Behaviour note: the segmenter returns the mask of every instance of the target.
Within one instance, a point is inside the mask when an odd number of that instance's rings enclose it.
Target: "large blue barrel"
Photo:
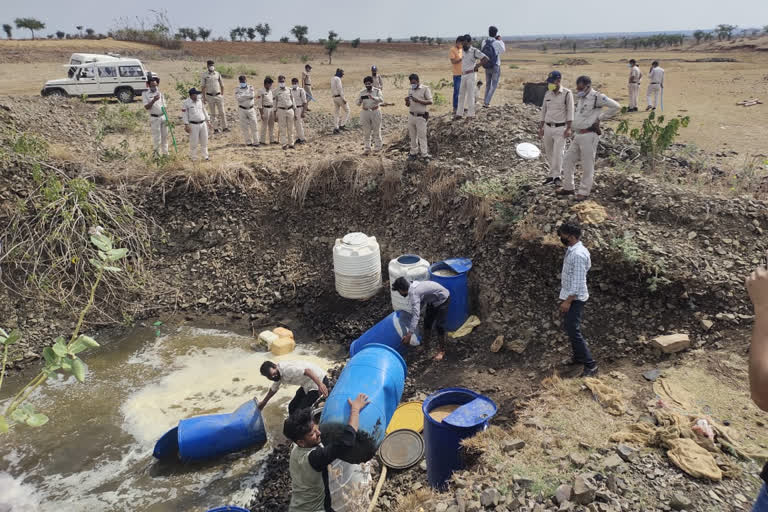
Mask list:
[[[374,457],[377,449],[385,437],[385,431],[402,397],[407,369],[406,363],[396,350],[382,344],[368,344],[348,361],[325,403],[320,422],[323,443],[328,445],[340,436],[348,422],[350,410],[348,399],[355,399],[360,392],[368,395],[370,403],[360,412],[359,426],[355,445],[338,457],[346,462],[354,464],[365,462]]]
[[[408,346],[401,344],[402,337],[406,334],[411,317],[410,313],[403,311],[397,311],[390,314],[372,327],[352,343],[350,347],[350,356],[354,356],[366,346],[372,343],[376,343],[388,346],[396,350],[403,355]]]
[[[454,471],[463,468],[463,462],[460,455],[460,444],[461,440],[472,436],[486,428],[491,417],[496,410],[496,406],[490,399],[468,389],[462,388],[445,388],[432,394],[423,402],[422,409],[424,417],[424,429],[423,434],[425,445],[425,453],[428,481],[433,488],[441,489]],[[466,426],[458,426],[447,423],[448,417],[439,422],[430,416],[430,412],[441,406],[450,405],[465,405],[477,399],[482,400],[486,405],[484,414],[480,417],[471,418],[470,422],[464,421],[460,423]]]
[[[429,275],[431,280],[440,284],[449,290],[450,294],[450,301],[446,318],[446,329],[449,331],[455,331],[464,324],[468,317],[470,312],[468,281],[468,273],[472,266],[471,260],[464,258],[453,258],[432,264],[429,269]],[[445,276],[434,273],[441,270],[455,271],[456,275]]]

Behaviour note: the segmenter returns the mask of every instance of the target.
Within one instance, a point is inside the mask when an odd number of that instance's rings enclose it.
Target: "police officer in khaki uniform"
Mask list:
[[[551,174],[544,182],[545,185],[551,184],[560,187],[562,179],[562,168],[566,141],[571,135],[571,127],[574,117],[574,95],[570,90],[561,86],[561,72],[552,70],[547,77],[548,90],[545,94],[543,101],[538,135],[542,139]]]
[[[197,147],[200,146],[202,155],[205,161],[209,160],[208,147],[208,131],[210,128],[210,118],[200,98],[202,93],[195,88],[189,89],[189,98],[185,99],[182,105],[182,116],[185,127],[185,131],[189,134],[190,152],[190,156],[193,162],[197,160]]]
[[[312,68],[311,64],[306,64],[301,76],[301,86],[305,92],[308,101],[314,101],[312,94],[311,72]],[[310,110],[307,102],[304,112],[309,112]]]
[[[255,93],[253,87],[246,82],[246,77],[242,75],[238,77],[239,85],[235,92],[235,98],[237,102],[240,127],[246,146],[258,146],[259,142],[258,126],[255,108]]]
[[[274,140],[274,133],[275,113],[273,93],[271,87],[273,84],[273,79],[268,76],[264,80],[264,87],[258,91],[256,103],[259,110],[261,123],[260,140],[260,145],[275,144],[279,143]],[[269,133],[269,139],[267,139],[267,128]]]
[[[296,133],[296,139],[295,144],[303,144],[306,142],[303,123],[308,103],[306,91],[302,88],[299,87],[299,80],[296,78],[292,78],[291,95],[295,109],[294,112],[295,117],[294,122],[294,126]]]
[[[369,154],[371,149],[371,135],[374,139],[374,147],[376,152],[380,151],[382,147],[381,124],[382,118],[380,106],[384,101],[380,89],[374,87],[374,79],[371,75],[364,78],[364,84],[365,88],[358,94],[357,105],[363,107],[360,115],[360,119],[362,127],[364,140],[364,155]]]
[[[373,81],[373,87],[383,91],[383,78],[378,74],[378,70],[376,65],[371,66],[371,74]]]
[[[169,151],[168,146],[168,128],[163,109],[166,105],[164,95],[158,90],[159,78],[155,75],[150,75],[147,84],[149,88],[142,93],[142,100],[144,107],[150,115],[150,130],[153,143],[154,153],[157,155],[168,155]]]
[[[282,150],[294,149],[293,130],[295,116],[294,105],[291,92],[286,85],[286,77],[281,74],[278,78],[278,87],[273,95],[277,112],[277,121],[279,125],[279,138],[282,143]]]
[[[203,103],[207,103],[210,111],[210,116],[212,124],[216,124],[216,120],[219,119],[218,126],[214,129],[214,133],[221,131],[229,131],[223,107],[223,85],[220,74],[215,70],[214,61],[208,59],[207,64],[208,68],[207,72],[203,74],[201,83]]]
[[[639,107],[637,107],[642,75],[642,73],[634,58],[629,61],[630,72],[628,82],[629,103],[627,112],[637,112]]]
[[[433,98],[429,87],[420,84],[419,77],[416,73],[409,75],[409,80],[411,85],[408,95],[405,99],[405,103],[409,108],[409,114],[408,129],[410,140],[410,149],[409,160],[416,160],[419,154],[427,161],[431,158],[428,151],[427,134],[427,121],[429,116],[427,107],[433,103]]]
[[[331,80],[330,84],[334,105],[334,128],[333,133],[337,135],[341,131],[346,130],[345,125],[349,121],[350,113],[350,109],[344,95],[342,80],[344,73],[343,69],[338,68]],[[342,122],[340,114],[343,109],[345,115]]]

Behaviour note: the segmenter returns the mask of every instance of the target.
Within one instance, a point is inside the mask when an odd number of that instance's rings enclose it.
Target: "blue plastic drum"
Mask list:
[[[402,337],[406,334],[411,317],[410,313],[403,311],[395,311],[376,324],[367,331],[352,343],[350,347],[350,356],[354,356],[369,344],[376,343],[388,346],[398,351],[401,355],[405,353],[407,346],[401,343]]]
[[[470,310],[468,280],[468,273],[472,267],[472,260],[465,258],[451,258],[431,265],[429,269],[430,280],[440,284],[450,291],[450,301],[446,318],[446,330],[455,331],[464,324],[469,316]]]

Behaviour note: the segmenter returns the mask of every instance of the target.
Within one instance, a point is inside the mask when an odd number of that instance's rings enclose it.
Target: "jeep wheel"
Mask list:
[[[63,98],[67,97],[67,95],[64,90],[56,88],[57,89],[53,89],[46,91],[45,96],[48,97]]]
[[[131,88],[125,87],[119,89],[115,91],[115,95],[118,100],[122,103],[130,103],[134,101],[134,92]]]

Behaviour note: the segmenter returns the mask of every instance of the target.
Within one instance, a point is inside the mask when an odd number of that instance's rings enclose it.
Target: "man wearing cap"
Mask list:
[[[410,149],[409,160],[416,160],[419,154],[427,161],[431,158],[428,151],[427,132],[427,123],[429,115],[427,107],[433,103],[433,98],[429,87],[420,84],[419,76],[414,73],[409,76],[410,85],[409,94],[405,99],[405,103],[409,108],[408,130],[410,139]]]
[[[293,129],[295,118],[293,101],[291,91],[287,88],[285,76],[281,75],[278,78],[278,87],[274,94],[275,105],[277,108],[277,120],[279,127],[279,139],[282,143],[282,150],[294,149]]]
[[[260,144],[263,145],[278,143],[274,140],[274,130],[275,114],[273,93],[271,87],[273,83],[273,79],[268,76],[264,79],[264,87],[257,92],[256,104],[259,109],[261,123],[260,136]],[[267,128],[269,133],[269,139],[267,139]]]
[[[379,107],[384,101],[380,89],[374,86],[374,77],[368,76],[364,78],[364,84],[365,88],[358,94],[357,105],[362,107],[360,118],[363,131],[364,143],[364,155],[369,154],[371,149],[371,135],[374,139],[374,149],[377,153],[382,147],[381,125],[382,115]]]
[[[550,169],[550,174],[544,183],[560,186],[562,178],[562,168],[566,139],[571,136],[571,127],[574,116],[574,104],[573,93],[568,89],[561,86],[561,72],[552,70],[547,77],[548,88],[543,101],[539,126],[539,136],[542,140]]]
[[[371,66],[371,76],[373,80],[373,87],[379,89],[379,91],[383,91],[383,78],[378,74],[378,70],[376,65]]]
[[[475,115],[475,104],[476,72],[480,65],[485,63],[488,59],[481,51],[471,45],[472,40],[470,34],[465,34],[462,39],[462,47],[463,51],[462,64],[462,74],[459,97],[459,101],[456,113],[457,118],[464,116],[472,119]]]
[[[244,138],[246,146],[258,146],[259,142],[258,125],[255,110],[255,93],[252,85],[247,84],[245,75],[242,75],[238,77],[239,82],[239,86],[235,91],[235,96],[238,106],[238,110],[241,132]]]
[[[303,144],[306,142],[303,123],[308,104],[307,96],[305,90],[298,86],[299,80],[295,76],[292,80],[291,95],[295,109],[294,112],[294,126],[296,133],[296,139],[295,144]]]
[[[313,101],[314,99],[312,95],[311,74],[312,67],[310,64],[306,64],[301,76],[301,86],[306,93],[307,101],[304,112],[310,112],[308,101]]]
[[[629,103],[627,112],[637,112],[638,110],[637,106],[642,75],[641,71],[634,58],[629,61],[630,73],[628,83]]]
[[[574,134],[573,140],[564,158],[564,174],[563,187],[555,193],[559,196],[575,195],[576,201],[582,201],[588,198],[593,185],[595,160],[599,137],[602,132],[600,128],[600,122],[615,115],[621,108],[617,102],[603,94],[598,92],[591,87],[591,79],[587,76],[580,76],[577,80],[577,99],[572,127]],[[582,177],[578,192],[574,186],[574,175],[577,162],[581,162],[582,170]]]
[[[190,156],[193,162],[197,160],[197,147],[200,146],[202,155],[205,161],[209,160],[208,147],[208,131],[210,128],[210,118],[200,98],[203,93],[195,88],[189,89],[189,98],[185,99],[182,105],[182,116],[186,133],[189,134],[190,152]]]
[[[664,69],[660,67],[658,61],[653,61],[649,74],[649,83],[647,91],[647,106],[646,110],[655,110],[659,103],[659,95],[663,94],[662,90],[664,86],[664,79],[665,73]]]
[[[144,107],[150,115],[150,130],[153,143],[154,155],[168,155],[168,127],[162,109],[166,107],[164,95],[158,90],[159,78],[155,75],[150,75],[147,82],[148,88],[142,94],[142,100]]]
[[[350,108],[344,96],[342,80],[345,72],[339,68],[331,79],[330,86],[334,104],[334,134],[338,134],[341,130],[346,130],[345,126],[349,119],[350,115]],[[343,121],[341,121],[340,111],[342,110],[346,113]]]
[[[218,126],[213,132],[218,132],[221,128],[224,132],[229,130],[223,108],[223,85],[220,73],[214,69],[214,61],[208,59],[207,64],[207,72],[202,75],[201,85],[203,102],[208,104],[212,124],[216,123],[218,117]]]

